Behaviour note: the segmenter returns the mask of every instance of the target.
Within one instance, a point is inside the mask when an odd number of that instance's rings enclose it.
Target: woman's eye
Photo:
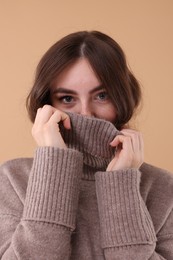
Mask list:
[[[98,94],[97,97],[98,100],[104,101],[108,99],[108,94],[106,92],[102,92]]]
[[[62,96],[64,97],[60,97],[59,100],[63,103],[71,103],[73,101],[73,97],[71,96]]]

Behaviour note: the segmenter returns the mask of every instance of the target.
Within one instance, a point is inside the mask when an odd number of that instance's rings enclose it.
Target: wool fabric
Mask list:
[[[60,130],[68,149],[61,149],[53,147],[37,147],[33,158],[22,158],[11,160],[0,166],[0,259],[5,260],[113,260],[173,260],[173,175],[166,171],[145,163],[138,169],[132,169],[113,171],[106,171],[107,166],[115,154],[115,149],[111,147],[110,143],[116,135],[121,134],[112,123],[100,119],[69,113],[72,128],[68,130],[60,124]]]

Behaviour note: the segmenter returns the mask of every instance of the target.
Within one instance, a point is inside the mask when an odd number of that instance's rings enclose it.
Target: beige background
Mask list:
[[[43,53],[56,41],[61,37],[69,33],[80,30],[100,30],[108,34],[118,41],[123,48],[127,56],[130,66],[141,83],[143,88],[144,96],[144,102],[142,111],[136,119],[135,125],[143,133],[145,144],[145,160],[150,163],[169,170],[173,172],[173,121],[172,117],[173,109],[173,32],[173,0],[167,0],[88,0],[84,1],[80,0],[62,0],[0,0],[0,112],[0,162],[4,161],[17,157],[33,156],[35,145],[30,134],[31,124],[28,119],[25,107],[25,99],[33,81],[35,67]]]

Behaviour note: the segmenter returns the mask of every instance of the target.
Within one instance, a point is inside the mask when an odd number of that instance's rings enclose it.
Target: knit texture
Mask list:
[[[39,260],[115,260],[156,260],[160,259],[173,260],[173,254],[173,175],[163,170],[144,163],[140,170],[132,169],[106,172],[107,165],[113,157],[116,151],[109,145],[114,137],[120,133],[111,123],[104,120],[69,113],[71,120],[72,130],[67,130],[60,124],[60,130],[68,149],[60,149],[52,147],[43,147],[37,148],[33,158],[18,159],[7,162],[0,167],[0,259],[5,260],[26,260],[30,259]]]
[[[30,181],[28,184],[28,189],[25,204],[23,216],[23,220],[36,220],[64,225],[69,227],[74,230],[75,227],[75,222],[79,191],[78,188],[80,180],[80,174],[82,171],[80,160],[82,161],[82,155],[77,161],[76,153],[70,151],[55,149],[51,147],[46,148],[41,148],[37,149],[35,156],[35,161],[32,168]],[[79,174],[78,176],[76,172]]]
[[[134,169],[130,169],[125,171],[119,171],[114,174],[114,172],[108,172],[105,176],[105,174],[101,172],[97,172],[96,176],[96,180],[97,196],[99,205],[100,213],[100,222],[102,225],[101,229],[102,231],[102,243],[103,247],[109,247],[125,245],[130,245],[138,243],[140,244],[153,243],[156,239],[155,231],[152,222],[151,218],[141,197],[139,189],[140,177],[141,173]]]
[[[83,154],[83,161],[85,165],[93,167],[95,169],[103,169],[105,170],[108,164],[115,153],[115,149],[110,146],[110,143],[113,139],[117,135],[121,133],[114,127],[112,123],[102,120],[85,116],[85,117],[75,114],[67,113],[72,117],[71,124],[72,130],[70,131],[65,129],[61,123],[60,125],[60,129],[64,140],[69,148],[79,151]],[[90,175],[90,169],[83,177],[83,179],[94,180],[94,175],[92,172]]]

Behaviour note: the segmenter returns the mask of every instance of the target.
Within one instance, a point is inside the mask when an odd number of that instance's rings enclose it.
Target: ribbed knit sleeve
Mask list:
[[[80,177],[82,170],[82,156],[79,156],[79,152],[70,150],[57,149],[50,147],[46,147],[44,148],[39,148],[37,149],[34,161],[29,180],[26,197],[23,216],[23,220],[35,220],[63,225],[68,227],[73,230],[75,227],[75,222],[77,206],[78,202],[79,188]]]
[[[0,184],[5,186],[0,191],[0,218],[1,222],[0,229],[0,259],[5,260],[13,259],[18,260],[38,259],[43,260],[69,260],[71,253],[71,238],[72,232],[75,228],[76,224],[76,217],[78,205],[79,189],[83,164],[83,158],[80,152],[69,149],[60,149],[52,147],[41,147],[36,150],[31,170],[30,171],[26,194],[23,207],[19,197],[23,198],[25,190],[25,183],[20,170],[24,169],[25,165],[9,165],[1,167]],[[13,176],[15,172],[22,179],[14,179]]]
[[[157,239],[156,238],[154,227],[151,218],[145,205],[140,194],[140,171],[133,169],[126,170],[111,172],[96,172],[96,188],[99,212],[100,219],[101,233],[102,247],[109,250],[113,250],[122,249],[116,252],[117,256],[118,257],[119,252],[122,258],[117,258],[115,259],[123,259],[124,256],[122,248],[126,249],[129,245],[131,249],[128,249],[129,255],[130,260],[130,251],[137,250],[135,246],[140,245],[148,245],[148,254],[152,255],[151,254],[152,250],[154,251],[155,243]],[[146,251],[146,247],[144,246],[142,250]],[[136,253],[133,257],[135,257],[131,259],[135,259]],[[147,255],[145,251],[145,258]]]

